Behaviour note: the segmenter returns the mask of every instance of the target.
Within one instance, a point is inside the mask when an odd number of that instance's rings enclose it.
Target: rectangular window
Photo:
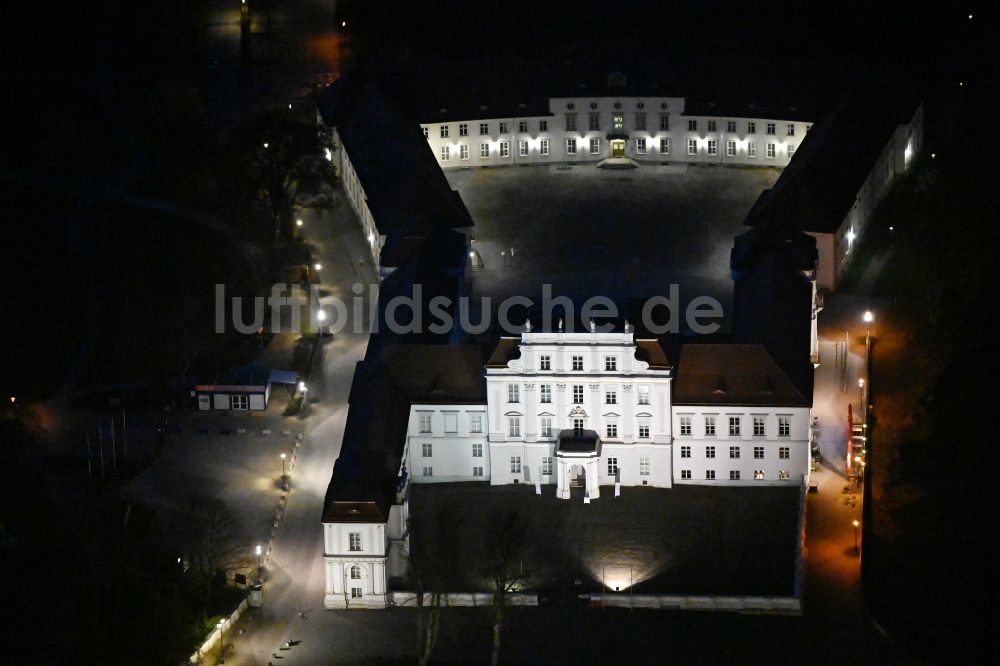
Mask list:
[[[692,478],[691,474],[691,470],[687,469],[683,470],[681,470],[681,479],[684,480],[689,480]]]
[[[790,122],[787,126],[787,136],[795,136],[795,124]]]
[[[599,113],[589,113],[589,131],[600,131],[600,117]]]
[[[747,133],[750,134],[755,134],[756,132],[756,123],[753,121],[749,121],[747,124]]]
[[[509,126],[508,122],[504,121],[499,121],[499,133],[504,134],[509,133]]]
[[[445,427],[445,433],[456,433],[458,429],[457,426],[458,417],[457,413],[444,413]]]
[[[470,156],[469,151],[469,146],[464,144],[460,145],[460,159],[464,160],[468,160]]]
[[[747,153],[750,158],[756,157],[756,142],[750,141],[747,145]]]
[[[788,470],[779,470],[778,475],[779,480],[789,480],[790,478],[790,474]]]
[[[499,146],[500,158],[506,158],[510,156],[509,142],[500,142]]]
[[[422,468],[422,476],[426,477],[430,477],[433,476],[433,468],[429,466],[426,466]]]
[[[605,356],[605,371],[617,371],[617,362],[615,357],[611,356]]]
[[[483,444],[479,443],[474,443],[472,446],[472,456],[479,458],[483,457]]]
[[[575,113],[566,113],[566,131],[577,131],[576,115]]]
[[[551,385],[546,384],[542,384],[540,387],[540,402],[544,404],[551,403]]]
[[[450,161],[450,146],[441,146],[441,161]]]
[[[448,138],[449,136],[449,127],[446,125],[442,125],[440,128],[440,138]]]
[[[760,437],[765,436],[765,416],[753,416],[753,435],[756,437]]]
[[[706,446],[705,453],[706,458],[714,459],[716,456],[716,446]]]
[[[636,138],[636,150],[637,154],[646,154],[646,138]]]
[[[765,476],[765,474],[763,470],[754,470],[754,480],[764,480]]]
[[[740,478],[740,471],[738,470],[731,470],[729,473],[729,479],[732,480],[739,480]]]
[[[718,131],[717,130],[717,124],[715,120],[708,120],[707,123],[707,131],[712,132]]]
[[[659,127],[660,131],[669,131],[670,129],[669,114],[664,113],[660,114],[659,121]]]
[[[766,135],[776,135],[776,127],[775,123],[771,122],[766,122]]]
[[[483,477],[484,475],[484,468],[481,466],[477,466],[473,467],[473,476],[476,477]]]
[[[539,132],[546,132],[547,130],[547,120],[540,120],[539,123]]]
[[[428,413],[420,413],[419,416],[419,433],[431,433],[431,419],[432,415]]]
[[[691,156],[697,155],[697,139],[689,139],[687,143],[687,154]]]
[[[520,437],[520,416],[509,416],[508,419],[508,437]]]
[[[741,433],[741,425],[739,416],[731,416],[728,418],[729,428],[729,436],[739,436]]]
[[[524,120],[520,120],[518,124],[518,131],[521,133],[526,133],[529,131],[528,122]]]
[[[690,436],[692,433],[692,416],[679,416],[680,428],[680,435],[685,436]]]
[[[698,124],[697,120],[691,119],[693,120],[688,120],[688,131],[695,132],[698,130]]]
[[[542,461],[542,476],[551,476],[553,472],[552,469],[552,457],[548,456],[543,456]]]
[[[583,403],[584,389],[583,385],[573,385],[573,403],[578,405]]]
[[[670,154],[670,148],[671,142],[669,138],[660,138],[660,150],[661,154]]]
[[[600,151],[600,146],[601,142],[599,138],[590,138],[590,154],[598,154]]]
[[[543,157],[549,155],[549,147],[550,143],[548,139],[542,139],[540,142],[540,153]]]
[[[680,458],[691,458],[691,446],[680,446]]]
[[[583,371],[583,356],[572,356],[572,371]]]
[[[547,438],[552,436],[552,417],[541,417],[541,436]]]
[[[584,427],[584,418],[573,418],[573,428],[577,430],[582,430]]]
[[[518,144],[519,150],[519,156],[524,157],[528,156],[529,152],[528,146],[528,142],[525,140],[519,140]]]
[[[708,140],[708,146],[707,150],[708,154],[712,156],[717,155],[718,151],[718,144],[717,140]]]
[[[480,135],[488,135],[489,133],[489,124],[485,122],[479,124],[479,131]]]
[[[640,476],[650,476],[650,458],[645,456],[639,457],[639,470]]]
[[[460,123],[459,126],[459,136],[468,136],[468,124],[464,123]]]
[[[729,446],[729,459],[740,459],[740,446]]]
[[[715,474],[715,470],[706,470],[705,475],[705,479],[708,480],[713,480],[716,478]]]
[[[648,420],[640,420],[638,427],[638,437],[641,439],[648,439],[650,435],[650,426]]]
[[[776,153],[775,148],[775,143],[766,143],[766,154],[767,158],[774,158]]]
[[[736,157],[736,141],[732,140],[727,140],[726,145],[727,157]]]
[[[736,121],[734,120],[728,120],[727,123],[727,129],[726,131],[730,133],[734,133],[737,131],[736,126]]]
[[[575,155],[577,152],[577,144],[576,139],[566,139],[566,151],[568,155]]]
[[[349,551],[356,552],[362,551],[362,539],[361,532],[349,532]]]
[[[359,566],[355,565],[350,567],[350,578],[353,580],[361,580],[361,571]]]
[[[637,390],[638,392],[638,405],[649,405],[649,387],[644,385],[640,385]]]
[[[787,156],[789,160],[793,157],[795,150],[795,146],[793,145],[788,145],[787,148]]]
[[[619,469],[618,464],[618,459],[615,457],[609,457],[607,461],[607,472],[609,476],[614,476],[618,473]]]
[[[521,456],[511,456],[510,461],[510,469],[511,473],[517,474],[521,473]]]
[[[482,420],[483,418],[481,414],[471,414],[470,417],[470,433],[482,433]]]
[[[790,437],[790,416],[778,416],[778,436],[783,437]]]
[[[753,449],[753,453],[754,459],[764,459],[764,446],[754,446]]]
[[[646,131],[646,112],[635,112],[635,131]]]
[[[790,447],[779,447],[779,459],[790,459]]]
[[[624,130],[624,125],[623,114],[617,113],[613,115],[612,119],[613,123],[613,129],[620,132]]]
[[[232,409],[237,410],[248,410],[248,400],[249,396],[245,394],[236,394],[232,396]]]
[[[704,421],[705,433],[706,436],[714,436],[716,433],[716,416],[706,416]]]
[[[489,158],[490,154],[490,147],[488,143],[480,143],[480,158]]]
[[[358,599],[363,598],[363,588],[359,587],[351,587],[351,599]]]
[[[508,403],[519,403],[519,384],[508,384]]]
[[[539,357],[539,366],[540,370],[545,370],[547,371],[551,369],[551,357],[547,355],[543,355]]]
[[[427,127],[423,127],[422,130],[424,138],[429,138],[429,128]]]
[[[617,404],[617,395],[615,389],[609,389],[605,391],[606,404]]]
[[[617,423],[610,422],[606,424],[606,437],[611,438],[618,438],[618,428]]]

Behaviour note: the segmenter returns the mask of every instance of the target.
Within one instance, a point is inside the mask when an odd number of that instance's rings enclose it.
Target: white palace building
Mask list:
[[[577,498],[589,503],[617,485],[669,488],[676,484],[725,485],[801,485],[807,483],[810,467],[810,406],[762,346],[730,344],[684,345],[675,369],[656,340],[636,338],[627,325],[624,332],[528,332],[501,341],[477,378],[469,361],[469,347],[407,346],[405,363],[387,369],[403,389],[384,410],[394,414],[406,407],[405,430],[389,435],[385,429],[392,416],[376,414],[376,436],[383,447],[401,447],[394,496],[387,502],[328,499],[324,514],[326,586],[325,604],[328,608],[385,607],[388,579],[404,573],[408,484],[470,482],[555,486],[555,496],[569,501],[573,487],[579,487]],[[469,400],[468,396],[482,396],[484,380],[486,401]],[[421,381],[432,389],[414,389]]]

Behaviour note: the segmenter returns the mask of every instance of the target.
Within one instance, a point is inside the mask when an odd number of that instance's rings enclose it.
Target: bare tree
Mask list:
[[[409,550],[407,561],[409,576],[416,592],[417,612],[417,653],[420,666],[426,666],[437,643],[440,626],[441,603],[449,582],[455,580],[461,521],[454,512],[446,508],[438,511],[431,520],[411,514],[408,524]],[[425,602],[425,595],[429,595],[429,604]]]
[[[208,497],[194,497],[186,500],[175,514],[172,521],[172,533],[187,560],[188,565],[204,591],[203,608],[207,609],[211,596],[213,579],[217,571],[226,571],[246,565],[247,551],[244,541],[242,528],[238,519],[226,503],[218,498]]]
[[[485,542],[489,556],[489,568],[487,572],[493,584],[493,603],[495,611],[494,619],[493,648],[491,664],[495,666],[499,663],[501,646],[502,632],[508,594],[517,590],[518,583],[526,577],[523,565],[524,548],[527,542],[528,525],[524,517],[517,510],[511,510],[504,513],[492,515],[486,525]]]

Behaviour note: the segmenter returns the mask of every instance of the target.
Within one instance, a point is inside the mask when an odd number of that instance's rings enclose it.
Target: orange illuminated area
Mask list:
[[[341,65],[348,48],[348,37],[338,32],[331,31],[313,35],[307,40],[306,49],[310,59],[323,66],[325,71],[339,75],[341,70]]]

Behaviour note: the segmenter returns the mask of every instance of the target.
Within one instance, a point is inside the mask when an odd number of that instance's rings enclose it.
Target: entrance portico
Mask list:
[[[557,498],[570,499],[570,487],[574,477],[574,468],[582,468],[584,473],[586,498],[599,499],[598,465],[601,448],[601,440],[595,431],[579,428],[562,430],[558,437],[555,453],[557,468]]]

